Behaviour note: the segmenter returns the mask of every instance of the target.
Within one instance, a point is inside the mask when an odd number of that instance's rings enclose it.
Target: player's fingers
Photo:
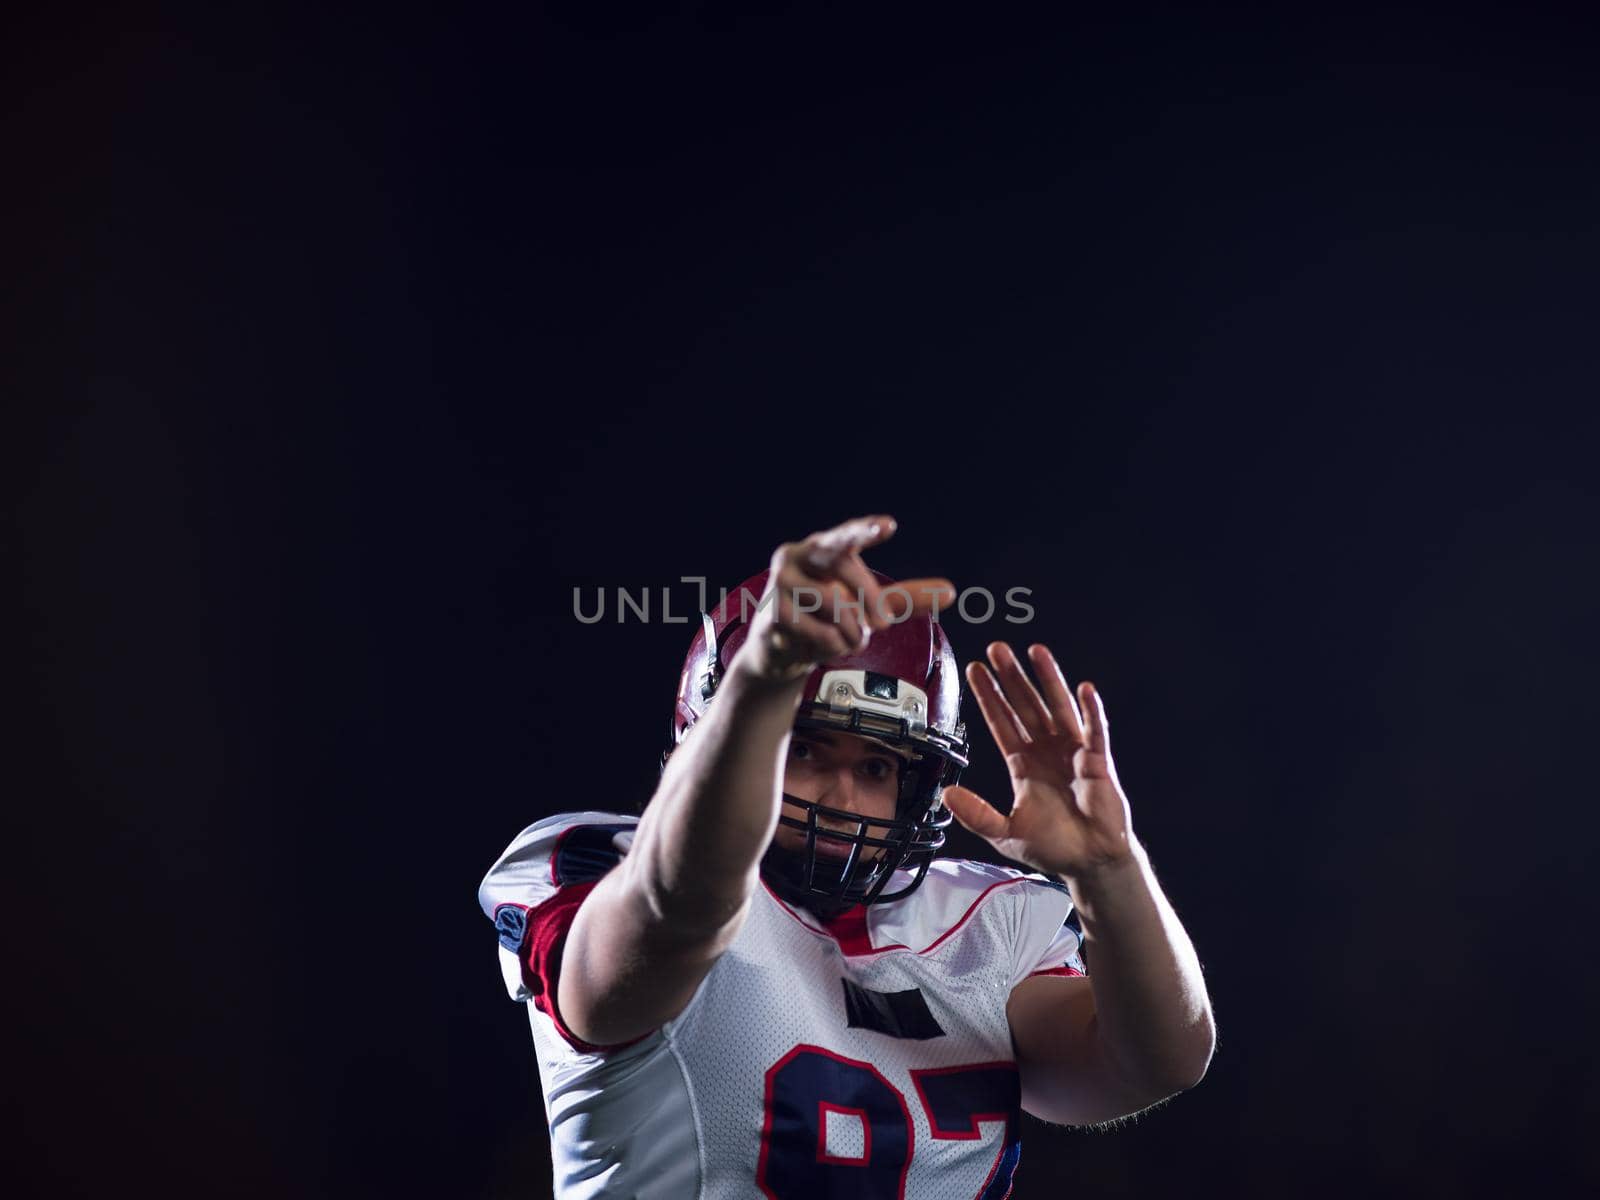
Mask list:
[[[830,529],[813,534],[801,543],[805,548],[801,563],[814,572],[829,572],[843,555],[880,544],[892,537],[897,526],[893,517],[885,514],[854,518]]]
[[[1087,718],[1086,745],[1091,752],[1100,754],[1109,758],[1109,724],[1100,693],[1090,681],[1083,681],[1078,688],[1078,695]]]
[[[986,666],[978,662],[971,662],[967,669],[967,677],[986,723],[1003,756],[1019,752],[1030,742],[1026,732]]]
[[[842,583],[854,590],[862,618],[872,628],[884,628],[889,622],[880,620],[876,614],[880,589],[879,584],[858,553],[852,551],[836,560],[833,570],[834,576]]]
[[[885,625],[898,623],[915,614],[925,614],[946,610],[956,599],[956,589],[948,579],[937,577],[919,578],[896,581],[880,589],[877,615],[883,617]]]
[[[836,623],[832,618],[831,594],[818,587],[801,585],[780,591],[776,613],[776,624],[791,631],[800,644],[797,650],[810,643],[817,647],[811,657],[816,661],[848,656],[862,639],[861,626],[846,612],[842,623]]]
[[[1055,732],[1054,722],[1049,711],[1039,693],[1027,676],[1020,661],[1007,643],[996,641],[987,646],[988,656],[997,673],[1004,692],[1031,738],[1035,740],[1044,740]]]
[[[1072,737],[1080,745],[1084,743],[1084,727],[1077,705],[1057,661],[1047,647],[1041,644],[1033,644],[1028,651],[1046,701],[1058,729]]]
[[[1009,831],[1009,819],[1001,813],[974,791],[959,785],[952,785],[943,789],[942,800],[962,826],[985,840],[994,840],[1006,837]]]
[[[784,634],[783,654],[792,662],[804,661],[818,663],[849,656],[854,650],[841,628],[811,615],[799,615],[776,626],[775,631]]]
[[[850,588],[839,582],[825,582],[812,579],[791,566],[785,566],[775,578],[776,582],[779,619],[791,623],[798,615],[815,614],[819,620],[839,627],[852,650],[864,648],[870,636],[866,615],[866,602]]]
[[[818,617],[837,626],[853,652],[864,649],[870,639],[871,629],[868,621],[865,603],[857,592],[836,582],[828,586],[825,607]]]

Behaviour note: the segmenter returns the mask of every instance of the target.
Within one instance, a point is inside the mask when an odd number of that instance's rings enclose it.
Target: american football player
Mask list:
[[[1105,708],[1092,683],[1071,689],[1046,646],[1028,648],[1036,684],[1009,645],[997,641],[965,674],[1009,771],[1015,796],[1005,814],[956,781],[969,756],[956,661],[936,613],[956,596],[943,578],[892,582],[867,568],[861,554],[894,533],[892,518],[862,517],[776,549],[769,567],[704,616],[680,677],[672,736],[657,790],[640,815],[597,811],[554,816],[525,828],[482,880],[479,903],[498,928],[506,988],[528,1007],[545,1097],[557,1198],[863,1197],[998,1200],[1010,1193],[1020,1157],[1020,1111],[1072,1126],[1101,1123],[1142,1110],[1199,1082],[1212,1056],[1215,1026],[1196,952],[1154,877],[1112,762]],[[952,817],[1025,870],[937,856]]]

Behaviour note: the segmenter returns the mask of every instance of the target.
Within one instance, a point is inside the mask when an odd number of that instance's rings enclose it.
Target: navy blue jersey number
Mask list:
[[[869,1064],[839,1056],[818,1047],[802,1045],[789,1052],[766,1073],[765,1122],[756,1181],[768,1200],[814,1200],[817,1196],[848,1200],[901,1200],[912,1153],[912,1125],[903,1095]],[[851,1153],[830,1152],[827,1138],[829,1113],[839,1114],[844,1121],[860,1123],[859,1150],[852,1141]]]
[[[902,1200],[914,1147],[911,1118],[903,1095],[868,1063],[847,1059],[816,1046],[802,1045],[789,1052],[767,1072],[764,1122],[757,1183],[768,1200],[799,1200],[822,1196],[864,1200]],[[934,1140],[977,1141],[984,1139],[983,1123],[1004,1123],[993,1162],[973,1200],[1000,1200],[1009,1195],[1020,1158],[1020,1080],[1015,1062],[995,1062],[910,1071]],[[852,1137],[849,1154],[828,1144],[828,1114],[859,1123],[860,1137]]]
[[[1005,1122],[1004,1136],[986,1181],[974,1200],[1001,1200],[1009,1194],[1020,1157],[1020,1081],[1015,1062],[993,1063],[910,1071],[935,1140],[980,1140],[983,1136],[979,1126],[983,1122]]]

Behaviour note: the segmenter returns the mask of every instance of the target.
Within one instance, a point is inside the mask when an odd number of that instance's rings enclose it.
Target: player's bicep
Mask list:
[[[1022,1086],[1022,1106],[1030,1115],[1064,1125],[1096,1125],[1138,1112],[1162,1099],[1130,1088],[1114,1070],[1099,1036],[1095,999],[1090,980],[1082,975],[1033,975],[1012,988],[1007,1010]]]
[[[559,1022],[578,1039],[601,1047],[621,1045],[646,1035],[682,1013],[718,957],[726,949],[743,921],[744,911],[717,932],[687,937],[674,932],[655,917],[625,863],[602,878],[581,902],[553,961]]]

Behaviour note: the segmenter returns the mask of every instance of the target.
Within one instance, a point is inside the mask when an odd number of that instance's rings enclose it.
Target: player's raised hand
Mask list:
[[[944,800],[959,822],[1004,855],[1052,876],[1076,876],[1130,857],[1136,848],[1128,802],[1117,778],[1110,751],[1108,725],[1103,703],[1091,682],[1079,683],[1076,700],[1051,652],[1044,645],[1033,644],[1028,651],[1044,694],[1034,686],[1010,646],[998,641],[987,648],[991,669],[974,661],[966,673],[987,724],[1007,763],[1014,794],[1010,816],[1001,813],[970,789],[954,785],[944,790]]]
[[[753,620],[749,640],[733,662],[763,678],[788,681],[804,677],[818,664],[855,653],[867,646],[873,632],[907,616],[905,594],[886,595],[861,557],[863,551],[890,539],[898,526],[892,517],[882,514],[855,518],[774,550],[765,594]],[[894,586],[910,595],[910,612],[923,612],[952,603],[956,591],[948,579],[928,578],[901,581]]]

